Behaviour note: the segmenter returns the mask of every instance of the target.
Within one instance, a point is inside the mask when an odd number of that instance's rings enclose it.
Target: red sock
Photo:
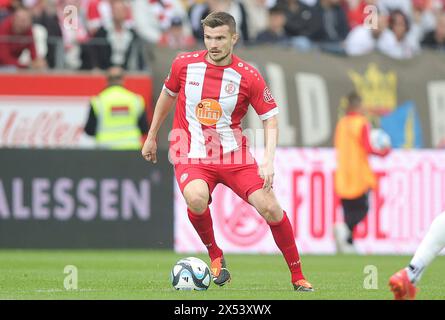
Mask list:
[[[278,247],[281,251],[288,265],[289,269],[291,273],[291,281],[294,282],[304,278],[303,274],[302,274],[300,258],[293,234],[292,227],[288,219],[285,211],[283,211],[283,219],[279,222],[273,223],[269,223],[270,228],[275,241]]]
[[[202,214],[196,214],[191,211],[187,208],[189,219],[197,232],[203,243],[206,247],[208,251],[211,261],[223,255],[222,251],[217,245],[215,240],[211,217],[209,208]]]

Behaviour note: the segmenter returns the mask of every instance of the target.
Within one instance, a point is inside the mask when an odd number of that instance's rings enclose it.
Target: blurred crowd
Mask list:
[[[240,46],[263,44],[282,46],[305,52],[315,50],[348,56],[364,55],[376,51],[397,59],[409,59],[419,54],[424,47],[445,51],[445,0],[0,0],[0,70],[23,68],[60,68],[76,70],[103,70],[115,64],[129,70],[143,70],[149,68],[150,52],[155,47],[167,47],[179,50],[188,50],[201,46],[203,34],[200,22],[209,12],[216,10],[229,12],[235,17],[241,39]]]

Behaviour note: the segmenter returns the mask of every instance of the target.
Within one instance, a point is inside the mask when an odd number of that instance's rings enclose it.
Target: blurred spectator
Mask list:
[[[443,13],[438,17],[435,30],[432,31],[426,34],[422,42],[422,46],[426,47],[427,48],[445,51],[445,13]]]
[[[63,65],[69,69],[83,69],[87,68],[84,64],[88,61],[87,54],[87,47],[86,45],[90,38],[87,28],[86,12],[80,0],[62,0],[58,2],[57,10],[57,14],[59,22],[59,27],[62,34],[63,50]],[[52,28],[48,30],[48,34],[52,36],[57,36],[58,30],[56,26],[52,26]],[[49,39],[54,39],[53,37]]]
[[[387,29],[388,23],[388,17],[382,14],[379,14],[377,28],[372,28],[369,26],[363,25],[359,25],[352,29],[345,40],[344,45],[345,50],[347,55],[352,56],[356,56],[368,54],[372,52],[377,49],[377,43],[379,38],[383,31]]]
[[[300,0],[301,3],[310,7],[315,6],[317,4],[317,0]]]
[[[269,10],[268,25],[267,29],[259,33],[256,40],[257,43],[262,44],[268,43],[271,44],[288,44],[288,38],[285,31],[286,18],[286,14],[285,9],[279,6],[275,6]]]
[[[378,0],[378,5],[379,11],[386,15],[390,15],[390,13],[396,10],[399,10],[403,12],[407,17],[411,17],[412,15],[412,4],[413,0]]]
[[[135,29],[140,37],[149,43],[155,44],[159,42],[162,33],[161,26],[155,13],[151,8],[150,4],[148,0],[134,0],[131,4],[133,14],[135,23]]]
[[[41,69],[46,67],[46,61],[37,55],[32,28],[32,16],[30,11],[23,7],[18,7],[14,13],[3,20],[0,24],[0,66],[21,67],[27,67],[26,65],[22,65],[19,60],[20,57],[25,50],[29,50],[31,61],[29,67],[34,68]]]
[[[170,27],[172,23],[172,19],[179,16],[184,22],[186,16],[186,12],[181,3],[177,1],[171,0],[147,0],[153,10],[156,14],[158,22],[160,25],[162,30],[165,30]]]
[[[286,10],[287,19],[285,27],[286,32],[288,36],[293,37],[303,37],[312,38],[321,28],[322,23],[321,19],[321,15],[315,15],[314,10],[298,0],[279,0],[279,4],[283,6]]]
[[[246,10],[248,13],[248,21],[249,39],[256,39],[259,33],[265,30],[268,26],[269,6],[272,1],[268,0],[244,0],[242,1],[245,6]]]
[[[101,27],[108,29],[112,27],[113,23],[111,4],[114,0],[88,0],[86,8],[87,27],[90,35],[94,35]],[[124,24],[128,27],[133,27],[133,23],[131,10],[127,10],[125,19]]]
[[[183,31],[187,36],[192,34],[190,23],[187,13],[181,1],[182,0],[133,0],[131,3],[135,25],[135,29],[140,37],[150,43],[158,43],[161,37],[162,32],[166,31],[171,26],[172,20],[177,17],[181,18]]]
[[[237,0],[208,0],[203,4],[196,4],[191,7],[189,14],[191,24],[194,37],[199,40],[203,40],[203,29],[201,25],[201,20],[205,18],[210,12],[217,11],[223,11],[228,13],[232,15],[237,23],[237,31],[240,35],[241,42],[249,42],[248,15],[245,7],[242,3]]]
[[[57,14],[57,10],[55,2],[50,2],[43,0],[37,0],[31,8],[33,15],[33,21],[34,25],[42,25],[45,29],[45,43],[46,59],[49,67],[53,69],[56,65],[57,52],[59,39],[61,39],[62,35],[62,31],[59,24],[59,18]]]
[[[113,65],[122,67],[129,70],[130,66],[129,63],[136,64],[136,69],[143,68],[143,59],[141,55],[140,44],[137,34],[132,28],[125,24],[128,14],[129,8],[123,0],[112,0],[111,5],[113,24],[109,29],[101,27],[91,39],[88,45],[88,55],[89,61],[86,61],[84,68],[89,69],[107,69]]]
[[[421,31],[418,22],[421,17],[417,14],[413,24],[411,25],[406,15],[400,10],[394,10],[389,17],[389,28],[383,31],[377,43],[378,50],[384,54],[396,59],[407,59],[412,57],[420,52],[420,45]]]
[[[445,0],[413,0],[412,4],[413,8],[413,11],[417,11],[421,12],[421,17],[420,24],[423,34],[425,34],[435,29],[436,25],[436,20],[441,14],[444,8],[445,4]]]
[[[107,0],[88,0],[86,7],[86,24],[88,32],[93,35],[98,31],[100,27],[110,27],[112,23],[111,10],[110,2]]]
[[[342,54],[344,53],[343,42],[348,34],[349,30],[348,21],[344,10],[340,3],[340,0],[320,0],[315,7],[316,12],[316,16],[321,16],[322,25],[316,34],[313,35],[312,40],[319,42],[320,48],[325,51]]]
[[[362,25],[369,14],[366,9],[370,5],[376,6],[378,0],[345,0],[345,8],[349,26],[352,29],[357,26]]]
[[[141,96],[128,90],[123,87],[124,77],[124,70],[119,67],[111,67],[107,72],[108,87],[90,100],[90,109],[88,119],[84,128],[85,133],[91,136],[95,136],[98,148],[118,150],[139,150],[141,147],[141,137],[148,132],[148,128],[147,117],[144,100]]]
[[[182,21],[180,17],[176,17],[171,20],[171,25],[162,35],[160,40],[158,44],[159,47],[167,47],[172,49],[181,50],[188,50],[196,46],[196,41],[194,37],[190,35],[185,34]]]
[[[22,0],[0,0],[0,22],[5,18],[15,11],[15,9],[16,9],[22,6]]]
[[[0,22],[11,13],[12,5],[11,0],[0,0]]]
[[[346,37],[349,31],[349,27],[348,22],[345,11],[340,4],[340,0],[319,0],[315,8],[322,18],[322,26],[318,33],[313,36],[313,39],[318,41],[325,42],[336,42],[343,41]]]

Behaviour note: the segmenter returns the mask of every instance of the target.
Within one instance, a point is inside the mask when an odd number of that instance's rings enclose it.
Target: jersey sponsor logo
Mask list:
[[[230,82],[226,84],[225,88],[225,92],[228,94],[233,94],[235,91],[235,87],[234,83],[230,81]]]
[[[268,87],[265,87],[263,93],[263,98],[266,103],[272,103],[274,99],[270,90]]]
[[[213,99],[206,98],[200,101],[197,105],[195,109],[195,113],[197,118],[200,123],[207,126],[211,126],[216,124],[222,115],[222,108],[219,102]]]

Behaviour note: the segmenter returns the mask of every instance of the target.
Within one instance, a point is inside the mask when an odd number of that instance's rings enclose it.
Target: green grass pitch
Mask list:
[[[128,250],[0,250],[0,299],[160,299],[181,300],[194,299],[203,300],[240,299],[244,300],[255,299],[281,299],[392,299],[392,295],[388,290],[387,282],[390,275],[407,264],[410,260],[410,256],[322,256],[302,255],[304,273],[315,289],[315,293],[304,293],[294,292],[290,283],[288,271],[283,259],[280,255],[247,255],[227,254],[226,259],[232,275],[232,282],[221,288],[212,284],[208,290],[190,292],[174,290],[171,285],[169,273],[173,265],[178,259],[188,256],[196,256],[209,263],[207,256],[199,254],[178,254],[168,251]],[[418,299],[445,299],[445,257],[438,257],[426,271],[421,281]],[[64,268],[68,265],[76,266],[78,273],[78,289],[69,291],[64,288]],[[374,265],[377,269],[378,289],[364,289],[364,283],[367,276],[364,271],[366,265]]]

